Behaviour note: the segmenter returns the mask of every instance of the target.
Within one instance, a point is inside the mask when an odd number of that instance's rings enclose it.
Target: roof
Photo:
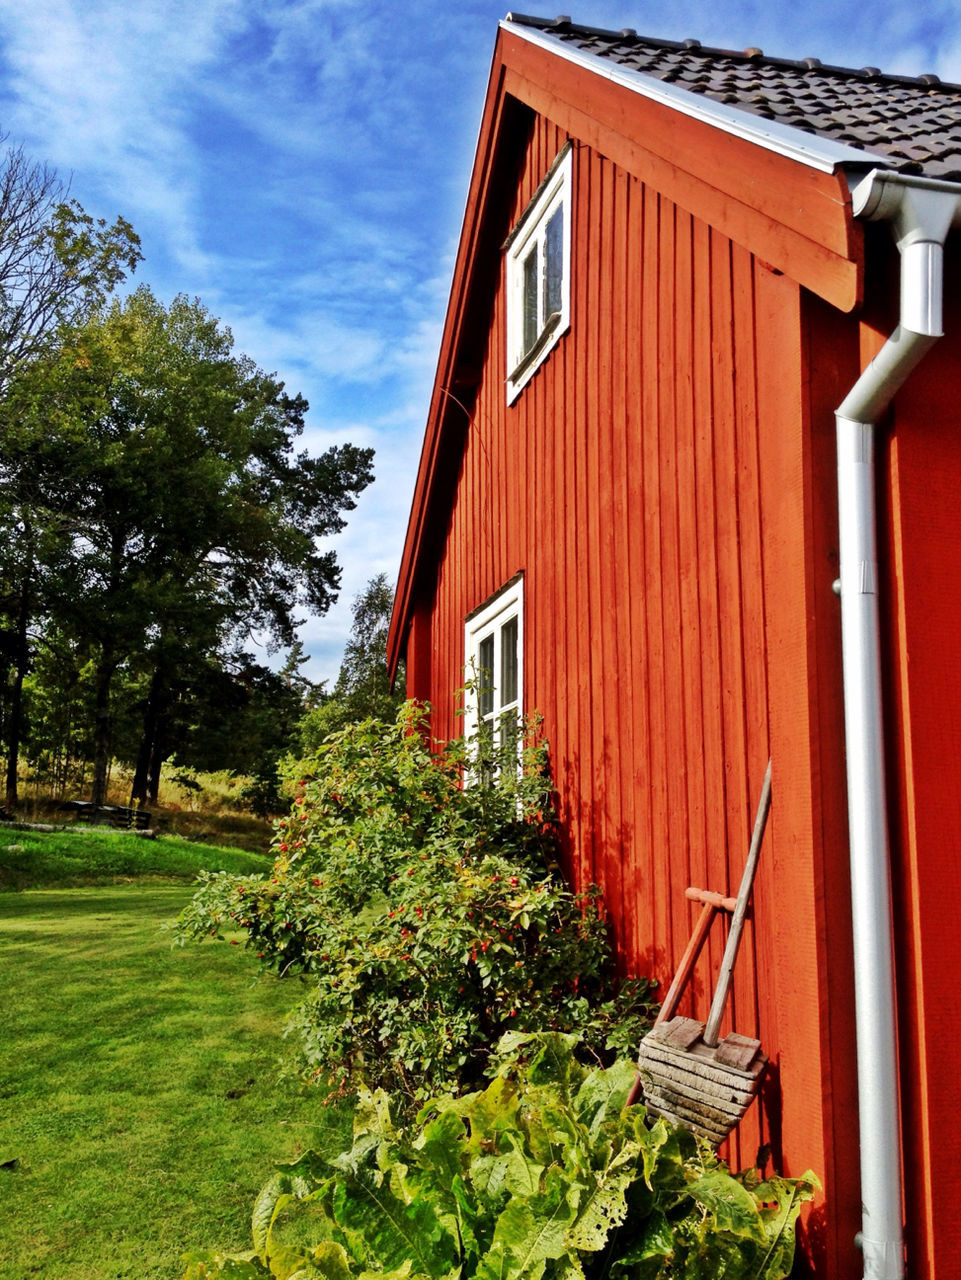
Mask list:
[[[558,52],[575,50],[764,119],[873,153],[888,167],[904,173],[961,182],[961,86],[941,82],[934,74],[917,77],[884,74],[874,67],[852,69],[822,65],[816,57],[795,61],[764,56],[761,50],[752,48],[739,52],[703,47],[697,40],[671,41],[639,36],[634,30],[609,31],[576,24],[567,18],[547,19],[511,13],[505,21],[517,27],[535,30],[558,46]]]

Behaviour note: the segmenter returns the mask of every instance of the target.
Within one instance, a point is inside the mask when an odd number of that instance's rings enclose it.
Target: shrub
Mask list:
[[[279,1170],[259,1195],[253,1211],[253,1251],[234,1258],[207,1252],[192,1255],[184,1280],[218,1276],[257,1280],[267,1277],[394,1277],[409,1280],[605,1280],[665,1280],[669,1277],[780,1280],[790,1272],[794,1251],[794,1226],[801,1203],[813,1195],[815,1179],[764,1178],[756,1168],[735,1177],[704,1143],[659,1119],[649,1122],[641,1106],[623,1110],[634,1069],[625,1063],[587,1071],[574,1060],[572,1036],[509,1037],[502,1073],[482,1092],[431,1101],[410,1128],[394,1125],[385,1093],[365,1094],[356,1115],[352,1148],[331,1159],[312,1151]],[[527,1066],[518,1066],[518,1053],[529,1056]]]
[[[262,818],[273,817],[282,813],[288,805],[288,797],[284,795],[278,753],[268,753],[260,758],[256,764],[249,780],[240,790],[239,798],[254,816]]]
[[[598,893],[572,895],[558,874],[545,751],[527,725],[520,762],[471,759],[461,742],[436,751],[426,735],[423,712],[406,703],[392,725],[369,719],[331,736],[298,780],[293,811],[276,829],[274,874],[264,877],[209,876],[181,920],[181,936],[222,936],[225,927],[240,926],[267,966],[307,976],[308,994],[291,1017],[310,1071],[332,1076],[347,1089],[362,1080],[420,1099],[445,1088],[478,1082],[498,1037],[506,1030],[581,1030],[594,1053],[635,1043],[650,1019],[646,982],[616,982]],[[498,777],[495,785],[462,785],[465,768]]]

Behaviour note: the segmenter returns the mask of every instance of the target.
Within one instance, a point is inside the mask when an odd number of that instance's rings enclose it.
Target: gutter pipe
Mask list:
[[[853,191],[854,216],[890,221],[901,257],[900,323],[836,411],[837,441],[841,620],[854,951],[862,1213],[862,1230],[856,1241],[863,1251],[864,1280],[902,1280],[904,1273],[901,1154],[890,864],[884,767],[874,459],[875,431],[879,420],[913,369],[942,334],[943,244],[951,224],[960,220],[961,190],[955,185],[872,170]]]

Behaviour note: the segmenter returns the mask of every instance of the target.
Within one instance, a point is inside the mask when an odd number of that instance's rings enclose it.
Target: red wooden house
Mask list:
[[[901,1277],[905,1252],[913,1278],[961,1276],[961,1222],[951,1173],[961,1159],[961,1106],[957,1087],[961,989],[955,964],[961,901],[961,435],[961,256],[951,228],[961,204],[961,88],[920,80],[700,48],[511,15],[499,30],[393,617],[390,661],[406,658],[410,694],[431,701],[436,735],[457,734],[456,693],[470,660],[493,671],[493,686],[474,718],[537,709],[549,740],[571,876],[603,887],[623,968],[668,979],[692,928],[686,885],[736,892],[766,762],[772,757],[774,801],[729,1018],[741,1033],[759,1035],[772,1063],[762,1097],[731,1140],[731,1162],[744,1165],[766,1141],[785,1172],[818,1171],[825,1191],[802,1233],[807,1267],[822,1277]],[[691,1008],[703,1019],[713,970],[703,964]]]

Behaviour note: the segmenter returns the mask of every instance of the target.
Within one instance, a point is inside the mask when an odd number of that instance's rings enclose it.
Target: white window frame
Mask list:
[[[491,725],[493,745],[495,752],[502,744],[502,718],[505,713],[514,715],[516,726],[520,730],[523,710],[524,632],[523,578],[519,576],[507,584],[493,597],[469,616],[465,624],[465,666],[468,682],[465,704],[465,730],[468,740],[476,738],[483,720]],[[516,658],[516,697],[504,700],[502,634],[506,625],[516,619],[517,629]],[[482,715],[480,680],[490,674],[491,709]],[[493,639],[493,660],[489,672],[483,672],[481,653],[484,642]],[[521,735],[518,731],[517,737],[518,753],[521,747]]]
[[[506,241],[507,337],[507,403],[511,404],[570,327],[572,182],[573,145],[567,143],[555,160],[535,195]],[[546,228],[559,210],[562,218],[560,300],[547,315]],[[537,305],[536,336],[525,341],[525,267],[532,254],[536,255]]]

